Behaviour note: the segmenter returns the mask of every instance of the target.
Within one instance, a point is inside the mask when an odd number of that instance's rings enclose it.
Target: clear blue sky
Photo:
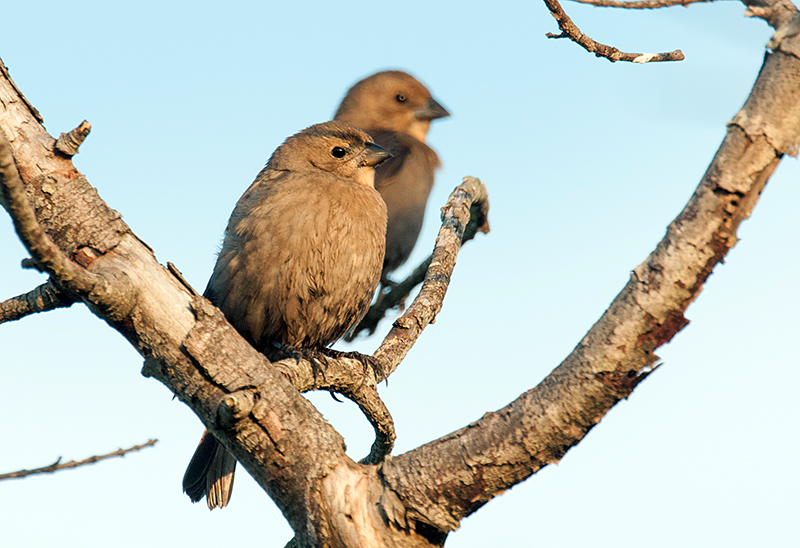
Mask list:
[[[610,64],[567,42],[543,37],[557,26],[541,2],[513,0],[491,6],[485,2],[208,3],[18,2],[4,11],[0,55],[54,136],[88,119],[94,128],[74,162],[163,263],[173,261],[196,288],[204,289],[229,212],[275,148],[287,135],[331,117],[348,86],[381,68],[400,68],[419,76],[453,115],[434,124],[428,140],[443,159],[421,241],[411,261],[418,263],[434,245],[439,207],[464,175],[479,176],[490,188],[492,232],[467,245],[460,257],[443,311],[381,392],[397,421],[396,455],[469,423],[534,386],[572,350],[651,250],[690,197],[758,73],[771,31],[763,21],[743,18],[744,5],[732,2],[636,13],[565,5],[582,30],[600,41],[637,53],[682,49],[688,58],[679,64]],[[788,158],[781,164],[724,265],[718,266],[687,314],[692,323],[659,353],[665,363],[562,460],[485,506],[448,539],[447,547],[524,546],[662,547],[687,546],[800,546],[800,483],[798,317],[800,290],[798,161]],[[292,533],[273,503],[242,470],[229,508],[211,513],[182,494],[179,481],[203,429],[198,419],[157,382],[140,376],[141,358],[123,338],[77,305],[0,327],[0,468],[3,472],[85,457],[159,438],[156,448],[90,467],[0,484],[0,546],[198,546],[252,544],[282,548]],[[45,280],[18,267],[25,254],[4,213],[0,218],[0,299],[23,293]],[[365,455],[372,431],[354,407],[317,394],[311,398],[345,437],[352,457]],[[349,347],[370,351],[380,342],[377,336]]]

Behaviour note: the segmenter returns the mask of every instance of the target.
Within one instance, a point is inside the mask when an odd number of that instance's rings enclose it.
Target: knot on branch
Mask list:
[[[243,390],[235,393],[229,394],[223,397],[218,408],[218,416],[219,424],[224,427],[230,428],[238,421],[248,416],[254,408],[256,403],[255,397],[252,391],[248,390]]]

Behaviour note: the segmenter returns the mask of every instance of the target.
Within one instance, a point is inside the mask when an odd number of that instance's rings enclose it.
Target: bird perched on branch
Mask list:
[[[369,135],[348,124],[334,121],[312,126],[289,138],[276,150],[255,181],[239,200],[230,218],[216,265],[204,295],[223,312],[230,323],[260,352],[277,343],[284,347],[322,350],[337,340],[363,317],[379,282],[383,262],[387,219],[386,206],[374,186],[374,167],[391,156],[387,151],[371,142]],[[206,430],[183,478],[183,488],[194,503],[206,496],[209,509],[225,506],[230,498],[236,459]]]
[[[386,203],[388,214],[386,249],[381,281],[383,285],[392,285],[387,276],[409,258],[421,231],[427,201],[434,182],[434,172],[441,165],[438,156],[425,142],[431,120],[449,116],[448,111],[433,98],[426,87],[409,74],[399,71],[386,71],[377,73],[358,82],[349,90],[339,106],[334,119],[352,124],[368,132],[378,144],[390,152],[393,156],[376,171],[375,187],[380,193]]]

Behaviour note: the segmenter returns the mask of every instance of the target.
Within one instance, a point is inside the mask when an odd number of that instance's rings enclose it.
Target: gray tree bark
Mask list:
[[[327,362],[325,379],[315,378],[310,364],[292,360],[272,363],[247,344],[212,305],[193,291],[174,271],[157,263],[152,252],[101,198],[43,128],[39,117],[0,66],[0,199],[37,266],[51,275],[49,291],[83,303],[129,341],[144,358],[143,374],[158,379],[188,405],[274,500],[296,533],[290,546],[439,547],[462,520],[497,495],[564,456],[620,400],[626,398],[657,364],[656,350],[685,326],[684,309],[697,297],[711,271],[737,241],[737,226],[750,214],[764,186],[785,153],[796,155],[800,141],[800,18],[791,4],[762,2],[750,7],[777,29],[755,85],[743,108],[729,124],[727,135],[693,195],[648,259],[633,271],[630,280],[571,354],[541,383],[506,406],[457,431],[404,454],[370,465],[356,463],[346,456],[342,438],[301,394],[302,390],[331,389],[353,398],[373,421],[379,438],[389,416],[373,387],[393,373],[421,331],[438,313],[464,233],[485,225],[486,190],[476,179],[466,178],[449,200],[433,259],[420,295],[397,321],[374,356],[380,365],[375,375],[365,374],[361,362],[345,357]]]

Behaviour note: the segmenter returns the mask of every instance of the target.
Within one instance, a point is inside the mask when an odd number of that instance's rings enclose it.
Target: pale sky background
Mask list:
[[[565,4],[577,25],[595,39],[635,53],[683,49],[686,61],[645,65],[611,64],[566,41],[544,38],[558,28],[542,2],[408,2],[17,2],[3,10],[0,55],[55,137],[88,119],[94,127],[74,163],[164,264],[172,260],[199,291],[205,287],[230,210],[275,149],[288,135],[331,117],[349,85],[387,67],[407,70],[423,81],[453,117],[434,123],[428,140],[443,160],[413,264],[430,252],[438,227],[438,209],[464,175],[479,176],[490,190],[492,233],[468,244],[461,254],[442,312],[381,391],[397,425],[397,455],[501,408],[540,381],[571,351],[662,237],[666,227],[688,201],[757,75],[771,30],[762,20],[743,18],[744,5],[730,2],[646,12],[625,12]],[[797,354],[800,301],[800,170],[796,159],[784,159],[724,265],[717,266],[697,301],[686,311],[691,324],[658,353],[665,363],[560,461],[486,505],[448,537],[448,548],[499,546],[542,547],[800,546],[799,360]],[[0,472],[48,465],[58,457],[75,460],[159,438],[156,448],[76,470],[0,483],[0,546],[120,547],[235,546],[283,547],[293,534],[274,504],[241,467],[230,507],[212,512],[181,494],[181,477],[204,427],[162,384],[140,375],[142,359],[126,341],[81,305],[0,326]],[[46,279],[18,267],[25,253],[4,211],[0,214],[0,299],[26,292]],[[345,437],[352,457],[365,455],[373,433],[355,407],[322,394],[310,397]],[[376,336],[342,348],[372,352],[390,325],[385,321]]]

